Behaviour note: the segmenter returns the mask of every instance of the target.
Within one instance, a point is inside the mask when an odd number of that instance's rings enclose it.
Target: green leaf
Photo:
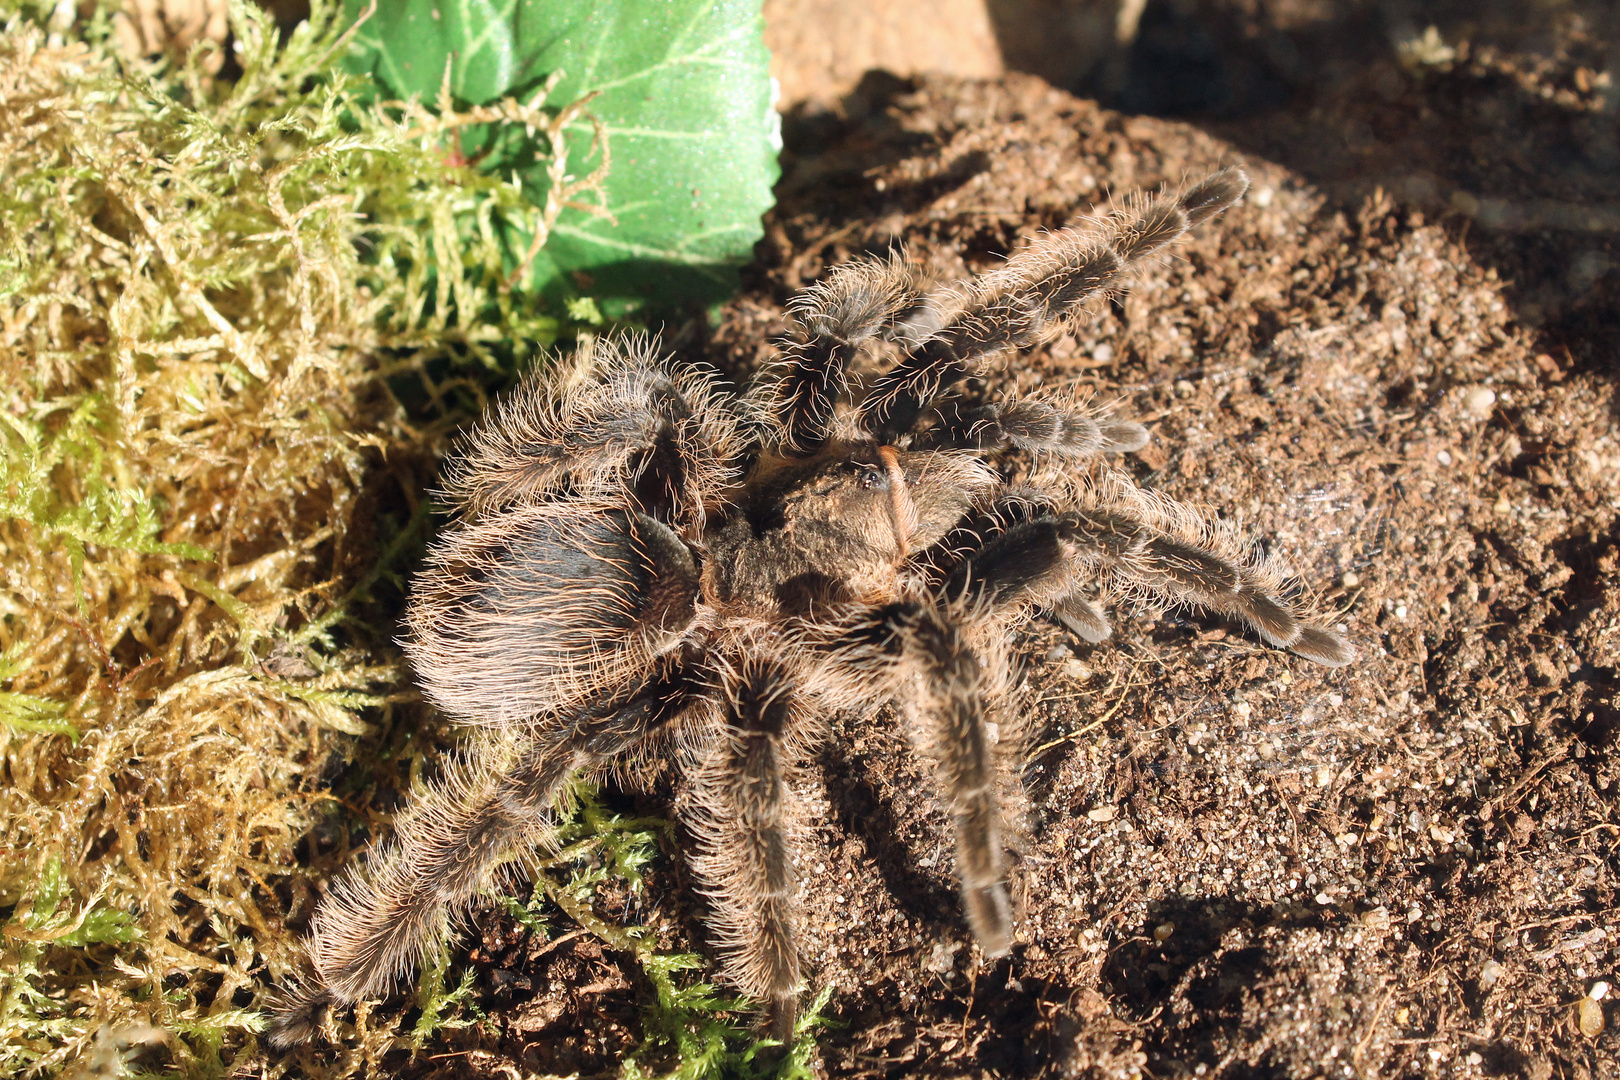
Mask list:
[[[582,291],[604,299],[714,302],[736,289],[736,267],[750,258],[776,177],[781,122],[772,104],[760,0],[398,0],[383,4],[359,30],[349,66],[374,76],[393,95],[436,103],[448,66],[450,91],[458,101],[477,106],[511,94],[528,103],[553,72],[565,73],[546,101],[553,110],[595,93],[585,110],[603,125],[611,154],[602,217],[577,209],[565,210],[531,270],[530,284],[556,299]],[[538,206],[548,187],[544,157],[550,150],[531,137],[524,146],[486,130],[470,132],[460,150],[480,167],[515,177]],[[601,162],[590,154],[593,128],[582,118],[568,128],[568,173],[582,178]],[[509,221],[501,226],[515,265],[530,238]],[[346,0],[349,12],[359,14],[363,0]]]

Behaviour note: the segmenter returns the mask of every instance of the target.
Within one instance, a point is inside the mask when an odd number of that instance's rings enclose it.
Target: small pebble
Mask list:
[[[1576,1005],[1576,1023],[1581,1034],[1589,1038],[1595,1037],[1605,1029],[1605,1019],[1601,1005],[1590,997],[1582,997]]]
[[[1357,588],[1360,584],[1360,576],[1353,572],[1347,571],[1341,577],[1341,586],[1346,589]]]
[[[1093,360],[1099,364],[1104,364],[1108,363],[1113,359],[1114,353],[1113,347],[1110,344],[1104,343],[1097,346],[1093,351]]]
[[[944,974],[953,970],[955,962],[955,956],[962,946],[958,943],[942,942],[934,944],[929,958],[925,963],[926,969],[936,974]]]
[[[1489,959],[1481,966],[1478,978],[1478,983],[1481,989],[1488,989],[1495,985],[1505,970],[1504,965],[1493,959]]]
[[[1593,983],[1587,994],[1592,1000],[1601,1002],[1607,995],[1610,989],[1610,983],[1601,980]]]
[[[1118,812],[1116,807],[1110,806],[1100,806],[1087,811],[1087,818],[1094,823],[1106,823],[1115,820]]]
[[[1445,450],[1439,450],[1435,458],[1442,467],[1449,467],[1453,462],[1453,458],[1449,451]]]
[[[1485,419],[1489,417],[1497,400],[1497,395],[1491,388],[1483,386],[1474,386],[1466,391],[1464,397],[1464,407],[1469,414],[1480,419]]]
[[[1325,891],[1317,894],[1314,898],[1315,902],[1321,906],[1331,906],[1334,902],[1332,897]]]

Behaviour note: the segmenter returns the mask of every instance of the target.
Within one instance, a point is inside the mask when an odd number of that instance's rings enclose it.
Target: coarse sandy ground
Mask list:
[[[1617,1076],[1620,1064],[1614,1003],[1581,1004],[1595,980],[1615,980],[1620,623],[1620,437],[1613,226],[1566,215],[1614,213],[1615,185],[1601,170],[1616,129],[1612,92],[1594,83],[1606,45],[1588,37],[1534,55],[1480,50],[1438,63],[1372,62],[1307,97],[1194,125],[1120,115],[1016,73],[991,82],[869,77],[837,113],[792,114],[781,198],[744,294],[692,353],[741,376],[770,356],[787,298],[842,258],[901,242],[948,274],[991,267],[1025,237],[1107,197],[1241,162],[1255,180],[1250,198],[1144,277],[1125,300],[983,388],[1080,383],[1151,425],[1154,440],[1132,465],[1140,482],[1221,511],[1288,558],[1362,653],[1351,667],[1327,672],[1210,619],[1121,613],[1114,640],[1094,647],[1045,625],[1018,643],[1035,692],[1016,851],[1020,941],[1011,958],[981,965],[958,915],[946,823],[927,776],[890,717],[846,720],[806,794],[813,825],[805,888],[812,987],[836,986],[817,1066],[831,1076]],[[548,945],[488,908],[469,944],[493,1018],[415,1064],[424,1074],[612,1071],[636,976],[629,962],[584,937]],[[633,913],[701,943],[700,911],[676,859],[661,859]]]

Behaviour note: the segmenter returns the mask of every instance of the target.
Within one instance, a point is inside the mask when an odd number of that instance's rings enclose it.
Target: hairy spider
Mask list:
[[[396,818],[394,836],[339,879],[315,913],[309,947],[316,979],[284,1012],[274,1038],[285,1046],[311,1037],[323,1006],[377,996],[413,967],[500,870],[547,843],[549,810],[566,782],[581,770],[637,775],[668,762],[683,780],[679,807],[695,843],[690,866],[705,886],[726,977],[767,1009],[770,1034],[791,1037],[800,972],[796,907],[794,781],[838,714],[895,703],[937,771],[940,795],[955,825],[957,869],[968,924],[986,956],[1007,953],[1013,929],[998,837],[997,770],[987,726],[1008,713],[1010,631],[1041,613],[1055,613],[1093,642],[1111,633],[1100,603],[1121,598],[1197,607],[1247,622],[1264,641],[1332,667],[1352,659],[1343,637],[1307,623],[1285,595],[1285,573],[1226,528],[1104,466],[1100,456],[1142,448],[1147,432],[1056,394],[971,407],[939,403],[955,383],[1051,335],[1089,299],[1123,288],[1130,269],[1242,197],[1248,178],[1231,168],[1177,193],[1136,200],[1090,227],[1047,233],[1000,268],[952,291],[924,291],[899,257],[843,264],[793,302],[794,332],[781,361],[741,398],[724,391],[710,374],[667,364],[643,341],[583,345],[571,365],[525,381],[465,442],[444,481],[456,518],[432,550],[409,603],[407,648],[428,699],[457,721],[478,728],[465,752]],[[880,337],[896,343],[901,359],[860,388],[851,362]],[[1013,486],[992,465],[1011,449],[1037,461],[1030,481]]]

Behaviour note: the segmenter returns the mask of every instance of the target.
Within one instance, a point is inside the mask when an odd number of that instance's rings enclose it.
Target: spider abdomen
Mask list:
[[[639,671],[693,618],[698,576],[690,553],[670,529],[643,515],[619,509],[589,511],[553,506],[519,508],[497,519],[458,529],[432,551],[407,614],[409,650],[428,698],[461,722],[483,725],[515,724],[592,699]]]

